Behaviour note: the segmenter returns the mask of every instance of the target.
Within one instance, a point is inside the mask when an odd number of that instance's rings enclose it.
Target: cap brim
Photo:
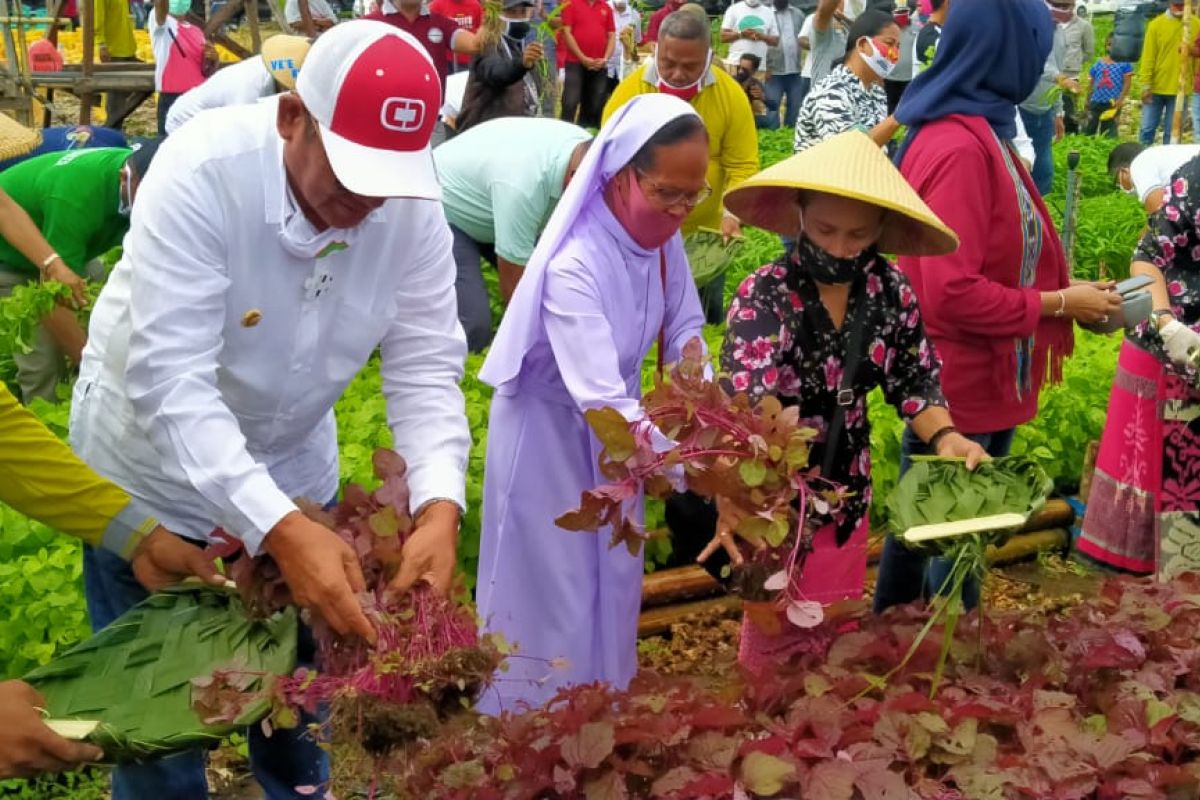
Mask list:
[[[336,134],[321,123],[320,128],[324,148],[334,173],[340,183],[352,193],[365,197],[388,198],[415,198],[441,201],[442,196],[430,147],[414,152],[400,152],[362,146]]]

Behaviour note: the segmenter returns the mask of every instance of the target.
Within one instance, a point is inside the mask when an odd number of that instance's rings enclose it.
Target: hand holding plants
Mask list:
[[[296,603],[317,613],[340,635],[357,635],[373,643],[377,634],[367,619],[356,596],[365,590],[365,582],[357,556],[351,547],[328,528],[295,511],[284,517],[264,540],[264,550],[273,557]]]
[[[151,593],[174,584],[194,575],[210,585],[221,586],[225,579],[219,574],[211,557],[199,546],[191,544],[159,525],[139,543],[131,558],[131,567],[139,583]]]
[[[543,46],[537,42],[533,42],[525,46],[522,59],[523,64],[527,69],[531,69],[543,58],[544,52]]]
[[[428,583],[439,595],[446,595],[451,588],[456,561],[457,536],[459,524],[459,508],[448,501],[438,501],[428,505],[416,519],[413,532],[401,551],[399,572],[389,586],[388,593],[394,597],[410,590],[418,581]]]
[[[44,724],[39,710],[45,702],[39,693],[26,683],[16,680],[0,682],[0,718],[5,722],[0,727],[0,779],[35,776],[39,773],[66,770],[90,761],[96,761],[103,757],[102,750],[92,745],[69,741],[59,736]]]

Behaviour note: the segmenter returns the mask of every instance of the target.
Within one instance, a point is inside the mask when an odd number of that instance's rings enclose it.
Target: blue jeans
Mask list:
[[[1035,159],[1031,173],[1035,185],[1042,196],[1049,194],[1052,188],[1054,173],[1054,166],[1052,149],[1055,133],[1055,115],[1052,110],[1042,113],[1031,112],[1020,108],[1020,114],[1035,151]]]
[[[778,114],[781,104],[785,105],[782,124],[789,128],[794,128],[800,104],[804,96],[804,92],[801,75],[797,74],[771,75],[768,79],[765,86],[766,103],[769,109],[773,109],[778,119]]]
[[[1193,126],[1193,141],[1200,141],[1200,93],[1193,93],[1191,100],[1191,114]]]
[[[765,130],[777,130],[780,126],[778,112],[768,108],[767,113],[755,116],[755,125],[756,129]]]
[[[1166,95],[1152,94],[1149,103],[1143,105],[1139,141],[1144,145],[1149,146],[1153,144],[1156,130],[1161,122],[1163,128],[1162,143],[1166,144],[1170,143],[1171,131],[1174,114],[1176,98],[1174,95]]]
[[[295,791],[296,786],[315,786],[327,789],[330,773],[328,755],[308,733],[307,724],[321,719],[304,713],[298,726],[289,730],[275,730],[268,739],[257,724],[247,730],[251,767],[268,800],[299,800],[304,796]],[[112,771],[112,800],[206,800],[209,796],[205,773],[206,751],[197,749],[147,763],[120,765]],[[108,551],[84,546],[84,588],[93,631],[99,631],[146,597],[147,593],[136,581],[127,562]],[[298,660],[311,664],[315,651],[310,629],[301,625]]]
[[[948,559],[927,557],[909,549],[889,535],[885,542],[879,566],[873,609],[879,613],[893,606],[905,604],[940,593],[947,581],[952,565]],[[968,434],[967,438],[979,443],[993,458],[1007,455],[1011,450],[1015,429],[1010,429],[984,434]],[[911,465],[913,455],[929,454],[928,448],[909,427],[904,430],[902,444],[900,474],[904,475]],[[975,578],[968,578],[963,587],[963,602],[968,610],[978,605],[979,587]]]

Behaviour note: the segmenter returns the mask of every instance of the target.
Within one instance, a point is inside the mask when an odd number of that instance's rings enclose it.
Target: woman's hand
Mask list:
[[[1073,284],[1062,291],[1064,312],[1066,316],[1083,323],[1102,323],[1107,321],[1109,316],[1119,311],[1122,300],[1121,296],[1112,291],[1101,289],[1090,283]]]
[[[729,556],[733,566],[743,566],[744,560],[733,532],[746,516],[745,512],[732,502],[718,498],[718,520],[715,535],[697,557],[697,563],[702,564],[706,561],[720,548],[724,548]]]
[[[1190,366],[1192,362],[1189,356],[1193,351],[1200,350],[1200,334],[1177,320],[1172,319],[1160,328],[1160,336],[1163,342],[1165,351],[1172,362],[1180,366]]]
[[[537,42],[532,42],[524,47],[522,61],[527,70],[533,68],[538,62],[542,60],[544,53],[543,46]]]
[[[93,745],[69,741],[55,734],[43,721],[40,711],[45,705],[45,701],[37,691],[27,684],[16,680],[0,682],[0,717],[4,723],[0,728],[0,779],[34,776],[41,773],[67,770],[91,761],[97,761],[103,757],[102,751]]]
[[[983,461],[990,460],[990,456],[981,445],[957,432],[951,432],[942,437],[938,443],[936,455],[945,458],[963,458],[969,471],[973,470]]]

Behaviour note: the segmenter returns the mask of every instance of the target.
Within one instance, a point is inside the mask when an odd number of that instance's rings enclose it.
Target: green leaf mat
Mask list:
[[[704,287],[727,270],[742,248],[745,243],[745,239],[738,237],[733,238],[726,244],[721,233],[707,228],[701,228],[685,237],[684,244],[694,280],[698,287]]]
[[[101,723],[88,740],[104,749],[106,758],[120,762],[158,757],[177,751],[212,744],[232,732],[264,717],[270,709],[269,700],[256,701],[234,722],[206,726],[192,708],[192,680],[229,668],[270,675],[288,674],[295,668],[298,622],[294,608],[262,620],[248,618],[236,590],[184,585],[153,594],[100,632],[24,676],[45,698],[50,719],[94,720]],[[260,689],[261,678],[246,690]]]

